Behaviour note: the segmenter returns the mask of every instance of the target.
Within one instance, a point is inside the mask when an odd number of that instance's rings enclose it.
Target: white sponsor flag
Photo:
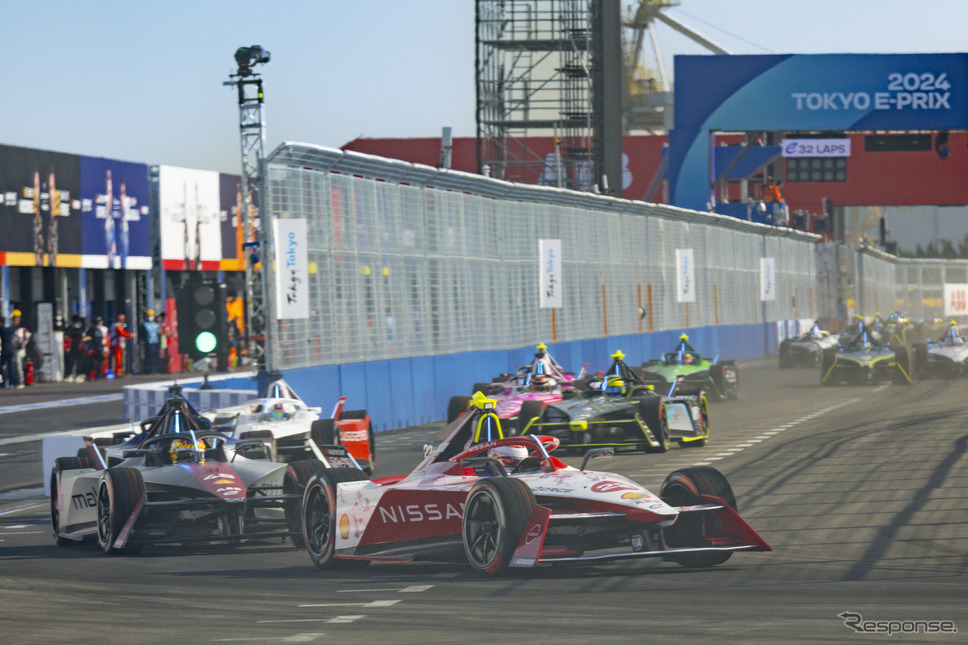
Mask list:
[[[676,255],[677,277],[677,302],[695,302],[696,297],[695,274],[693,259],[693,249],[676,249]]]
[[[968,284],[946,284],[944,286],[944,316],[957,316],[968,315]]]
[[[760,268],[761,272],[760,281],[760,301],[776,301],[776,295],[775,261],[773,257],[760,257]]]
[[[276,318],[281,319],[304,319],[309,317],[309,280],[307,254],[307,228],[305,219],[277,219],[272,222],[276,253]]]
[[[539,273],[540,295],[540,308],[559,308],[563,307],[562,288],[562,274],[561,243],[560,239],[539,239],[539,248],[540,266]]]

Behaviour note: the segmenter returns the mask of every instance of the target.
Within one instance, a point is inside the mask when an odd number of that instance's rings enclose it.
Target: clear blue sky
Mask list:
[[[435,137],[448,125],[457,137],[475,135],[474,8],[473,0],[155,0],[1,0],[0,77],[3,96],[0,143],[141,162],[238,173],[240,168],[237,100],[233,89],[221,85],[235,68],[233,54],[238,46],[259,44],[271,51],[272,61],[261,68],[265,84],[268,150],[287,139],[337,147],[357,137]],[[967,51],[968,0],[684,0],[668,13],[735,53],[926,53]],[[700,48],[661,23],[658,28],[665,59],[677,54],[704,53]]]

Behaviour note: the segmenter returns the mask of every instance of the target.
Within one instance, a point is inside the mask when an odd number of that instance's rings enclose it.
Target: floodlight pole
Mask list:
[[[248,67],[240,66],[237,74],[230,74],[230,80],[223,84],[237,87],[240,121],[242,169],[241,180],[242,208],[245,213],[243,259],[245,263],[246,289],[247,346],[254,369],[262,373],[267,368],[267,308],[263,266],[260,261],[263,255],[262,242],[265,238],[261,225],[262,199],[264,188],[262,172],[265,149],[266,133],[262,79]],[[238,213],[239,218],[243,218],[243,213]]]

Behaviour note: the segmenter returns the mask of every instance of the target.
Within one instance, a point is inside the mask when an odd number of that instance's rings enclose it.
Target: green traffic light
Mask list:
[[[205,331],[197,334],[195,341],[195,346],[198,351],[202,353],[211,353],[215,348],[217,344],[217,337],[211,332]]]

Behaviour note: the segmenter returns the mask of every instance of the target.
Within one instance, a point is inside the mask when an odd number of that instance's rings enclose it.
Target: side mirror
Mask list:
[[[600,457],[605,457],[610,458],[614,456],[614,448],[610,447],[605,447],[601,448],[593,448],[586,451],[580,469],[583,472],[589,460]]]

